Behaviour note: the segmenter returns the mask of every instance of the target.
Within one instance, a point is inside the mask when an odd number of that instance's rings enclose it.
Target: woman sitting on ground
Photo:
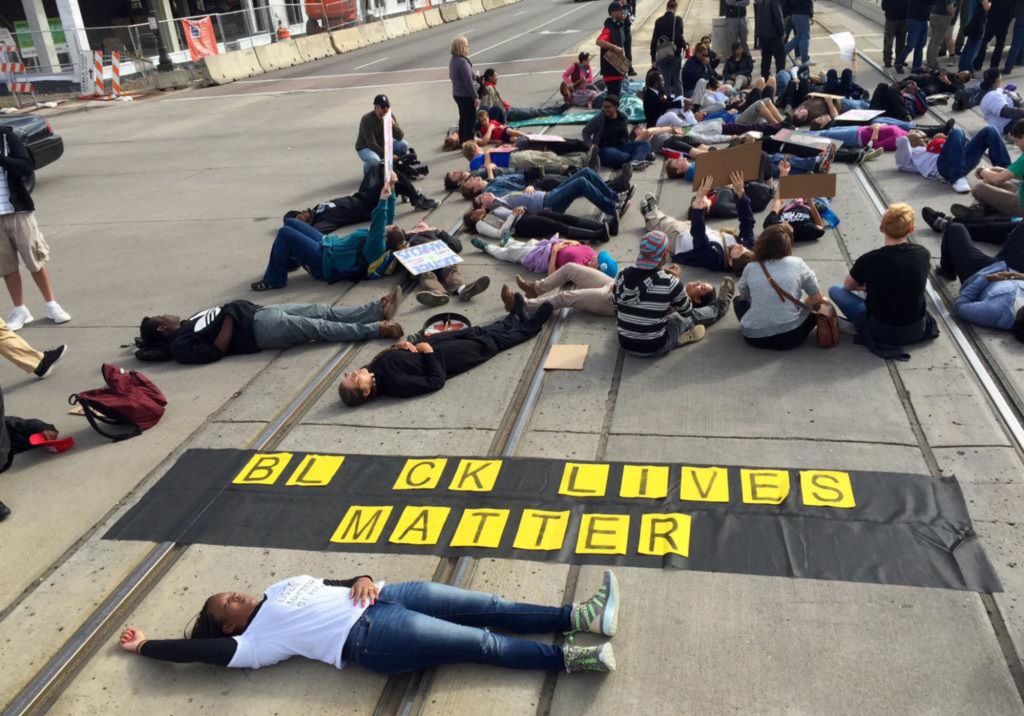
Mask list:
[[[610,672],[615,670],[615,658],[609,642],[595,647],[559,646],[491,633],[490,628],[522,634],[586,631],[612,638],[617,629],[619,590],[615,574],[606,570],[600,590],[587,601],[556,607],[516,603],[491,595],[431,582],[394,583],[379,588],[368,575],[342,581],[298,575],[269,586],[261,597],[237,592],[218,593],[206,599],[188,639],[149,640],[141,630],[130,627],[123,631],[118,642],[125,651],[160,660],[178,663],[196,662],[236,668],[262,668],[298,655],[342,669],[349,660],[379,674],[397,674],[453,663],[479,663],[521,669]]]
[[[755,243],[753,260],[745,267],[737,288],[734,307],[737,316],[740,320],[741,332],[747,343],[755,347],[778,350],[797,348],[816,327],[816,319],[807,309],[781,297],[768,280],[769,275],[780,288],[798,299],[806,293],[806,302],[813,305],[825,302],[815,274],[801,258],[792,255],[793,232],[790,225],[784,223],[771,226],[763,231]]]
[[[379,354],[365,367],[345,373],[339,386],[339,392],[342,402],[351,407],[359,406],[382,395],[398,398],[415,397],[435,392],[443,388],[448,380],[486,362],[500,353],[536,337],[552,314],[552,306],[547,303],[541,306],[532,317],[527,315],[521,295],[509,315],[488,325],[431,335],[416,343],[404,340]]]

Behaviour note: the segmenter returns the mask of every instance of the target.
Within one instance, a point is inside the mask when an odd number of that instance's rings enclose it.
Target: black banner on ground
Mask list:
[[[586,463],[544,459],[341,455],[192,449],[106,534],[104,538],[290,549],[510,558],[579,564],[603,564],[781,576],[995,592],[1002,587],[973,529],[957,480],[889,473],[676,464]]]

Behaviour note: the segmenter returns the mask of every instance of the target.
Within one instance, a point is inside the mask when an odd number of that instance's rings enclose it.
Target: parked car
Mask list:
[[[0,116],[0,125],[11,126],[24,142],[35,159],[36,171],[58,160],[64,152],[63,139],[55,133],[49,121],[36,115],[21,115],[19,116]],[[35,174],[26,181],[26,188],[31,193],[35,186]]]

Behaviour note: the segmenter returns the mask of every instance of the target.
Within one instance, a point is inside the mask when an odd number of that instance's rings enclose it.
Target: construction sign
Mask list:
[[[191,60],[195,61],[208,56],[220,54],[219,53],[213,25],[210,15],[196,20],[185,19],[181,21],[185,37],[189,48]]]
[[[997,592],[1001,585],[975,533],[956,479],[876,472],[666,463],[581,462],[545,459],[438,456],[401,457],[203,449],[190,451],[106,534],[104,538],[323,551],[507,558],[554,562],[683,569]]]

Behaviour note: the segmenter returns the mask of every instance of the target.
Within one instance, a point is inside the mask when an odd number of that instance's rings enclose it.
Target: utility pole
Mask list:
[[[173,64],[171,60],[162,34],[160,30],[154,3],[159,0],[148,0],[149,15],[148,22],[149,26],[156,34],[158,53],[158,62],[157,69],[161,72],[173,71]]]

